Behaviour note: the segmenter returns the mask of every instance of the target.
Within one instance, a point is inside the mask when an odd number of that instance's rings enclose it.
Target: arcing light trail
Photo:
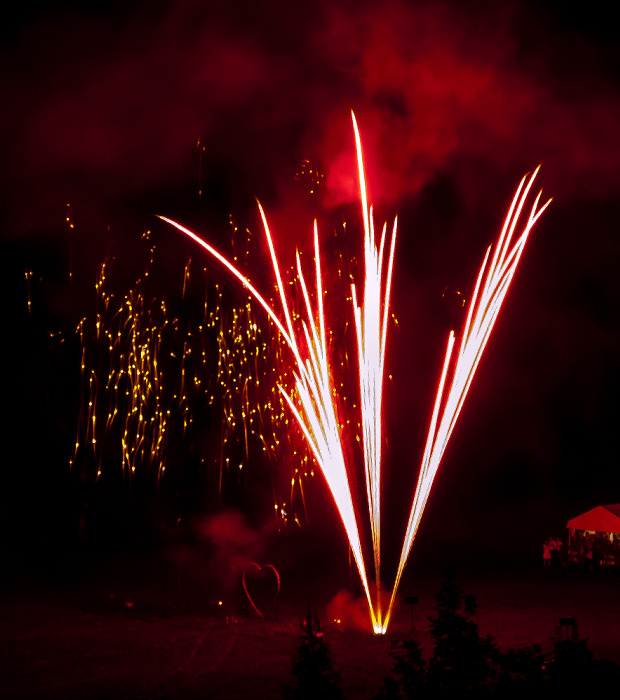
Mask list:
[[[489,267],[487,268],[491,247],[487,251],[480,269],[469,308],[459,350],[445,401],[443,395],[455,341],[454,332],[450,334],[417,484],[388,611],[383,622],[383,633],[387,629],[397,590],[436,474],[443,454],[460,412],[485,347],[516,269],[531,229],[552,200],[538,208],[541,193],[536,197],[523,231],[511,247],[522,211],[539,168],[530,175],[523,178],[515,194],[506,218]]]
[[[197,242],[230,270],[257,300],[272,319],[293,354],[296,371],[295,375],[298,397],[301,405],[299,409],[290,395],[280,388],[307,441],[323,473],[343,523],[369,605],[374,631],[380,631],[381,622],[375,615],[368,584],[357,523],[342,447],[339,424],[334,403],[328,361],[318,234],[316,222],[314,228],[315,266],[318,325],[313,312],[298,253],[296,257],[298,279],[300,283],[306,308],[306,320],[302,322],[303,334],[307,350],[307,357],[303,360],[292,321],[289,301],[286,296],[278,262],[268,224],[262,206],[258,204],[267,240],[285,320],[286,327],[268,303],[245,276],[215,249],[188,229],[165,217],[160,217]]]
[[[357,342],[365,476],[377,591],[374,605],[370,592],[350,485],[346,468],[328,358],[319,243],[316,220],[314,226],[316,311],[313,307],[297,253],[297,277],[303,296],[306,314],[301,324],[293,325],[290,302],[286,295],[272,238],[263,208],[258,204],[278,289],[284,322],[244,275],[214,248],[191,231],[166,217],[161,218],[194,240],[232,272],[262,306],[273,321],[293,356],[297,401],[280,386],[280,390],[297,421],[323,473],[343,523],[368,603],[373,630],[377,633],[386,633],[399,585],[437,470],[530,232],[549,202],[539,208],[540,193],[535,201],[526,224],[514,243],[517,225],[538,170],[523,179],[515,195],[489,266],[490,247],[483,261],[469,308],[459,351],[455,363],[451,362],[455,342],[454,333],[450,334],[419,475],[388,610],[383,616],[380,599],[380,562],[381,428],[382,392],[389,305],[397,223],[394,219],[386,270],[384,260],[387,224],[383,228],[378,250],[376,246],[372,207],[368,207],[361,144],[356,118],[352,115],[356,146],[364,231],[365,276],[362,307],[358,305],[356,286],[352,284],[352,296]]]
[[[387,224],[383,228],[379,250],[376,249],[372,209],[368,209],[361,142],[355,117],[352,115],[357,155],[364,230],[364,246],[365,274],[363,307],[358,306],[356,288],[352,283],[352,298],[358,349],[359,381],[361,404],[365,474],[375,571],[377,598],[376,618],[380,626],[382,617],[380,587],[380,514],[382,394],[388,314],[397,224],[396,217],[393,225],[385,287],[382,282],[384,250]]]

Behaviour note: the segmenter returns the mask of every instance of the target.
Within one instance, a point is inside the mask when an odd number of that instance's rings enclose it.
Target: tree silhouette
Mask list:
[[[469,692],[483,687],[489,683],[493,664],[492,660],[496,653],[496,645],[491,636],[481,637],[478,626],[471,618],[476,613],[477,603],[474,596],[464,596],[461,586],[457,582],[455,569],[449,568],[439,591],[436,595],[436,615],[430,618],[430,628],[434,643],[434,650],[429,662],[427,677],[428,684],[437,693],[453,694]]]
[[[309,605],[306,616],[301,624],[302,632],[299,646],[293,658],[292,671],[295,681],[286,688],[285,697],[291,700],[321,699],[330,700],[338,700],[342,697],[339,686],[339,674],[334,669],[328,645],[321,630],[318,616],[313,616]]]

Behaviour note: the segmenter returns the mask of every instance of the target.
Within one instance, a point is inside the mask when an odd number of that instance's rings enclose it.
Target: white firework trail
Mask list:
[[[459,349],[445,401],[443,395],[455,341],[454,332],[450,333],[426,443],[388,611],[383,622],[383,633],[387,629],[399,584],[435,477],[448,442],[460,413],[468,391],[522,254],[524,247],[532,228],[552,200],[547,201],[542,207],[538,207],[542,191],[536,198],[522,232],[511,247],[523,208],[540,166],[530,175],[524,176],[515,194],[507,215],[490,264],[487,269],[491,246],[487,250],[480,269],[468,311]]]
[[[540,193],[536,199],[523,230],[514,243],[515,233],[522,211],[538,170],[523,179],[514,197],[491,261],[487,269],[491,248],[487,252],[480,270],[470,305],[456,362],[452,363],[455,335],[450,333],[426,443],[390,602],[385,617],[382,612],[380,593],[382,397],[388,319],[397,226],[396,218],[391,233],[387,267],[384,260],[387,224],[383,228],[378,249],[376,244],[372,208],[368,205],[360,135],[352,112],[357,155],[364,234],[365,273],[363,303],[359,306],[356,285],[352,283],[352,301],[356,332],[365,478],[376,582],[376,608],[371,598],[353,500],[345,462],[328,357],[318,230],[314,222],[316,310],[312,306],[298,252],[296,256],[297,277],[303,296],[306,314],[301,324],[293,325],[290,303],[286,295],[272,238],[263,208],[258,204],[278,289],[284,322],[246,277],[214,248],[190,230],[165,217],[161,218],[194,240],[230,270],[261,305],[273,321],[292,354],[297,398],[280,388],[321,469],[343,523],[368,603],[373,630],[377,633],[386,633],[399,585],[439,465],[531,230],[551,200],[539,209]],[[445,398],[444,393],[449,375],[451,379]]]

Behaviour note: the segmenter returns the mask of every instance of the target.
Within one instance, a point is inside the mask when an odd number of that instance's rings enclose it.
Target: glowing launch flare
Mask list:
[[[346,469],[328,359],[319,242],[316,221],[314,227],[316,310],[312,305],[298,253],[296,257],[297,277],[305,307],[305,318],[294,324],[265,212],[258,205],[275,275],[284,321],[243,274],[215,249],[188,229],[165,217],[161,218],[194,240],[230,270],[267,312],[292,353],[296,393],[295,398],[280,385],[279,389],[301,429],[323,473],[343,523],[368,602],[373,629],[377,634],[386,632],[399,584],[439,465],[531,229],[549,203],[538,209],[540,193],[535,201],[524,229],[513,245],[513,239],[520,216],[538,170],[523,179],[515,195],[490,263],[490,247],[483,261],[469,307],[464,330],[456,360],[452,363],[455,335],[450,334],[415,493],[388,610],[384,618],[380,602],[381,422],[383,381],[388,318],[397,224],[395,218],[391,234],[387,270],[384,264],[387,224],[383,228],[378,249],[375,240],[372,206],[368,206],[360,137],[355,117],[352,113],[357,154],[364,233],[365,278],[362,304],[359,306],[356,285],[352,283],[352,303],[356,331],[365,477],[377,589],[376,607],[371,599],[356,516]]]

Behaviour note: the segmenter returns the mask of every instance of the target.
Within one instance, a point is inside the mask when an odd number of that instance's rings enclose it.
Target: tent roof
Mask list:
[[[566,526],[570,529],[593,531],[613,533],[620,533],[620,504],[612,504],[610,505],[601,505],[568,521]]]

